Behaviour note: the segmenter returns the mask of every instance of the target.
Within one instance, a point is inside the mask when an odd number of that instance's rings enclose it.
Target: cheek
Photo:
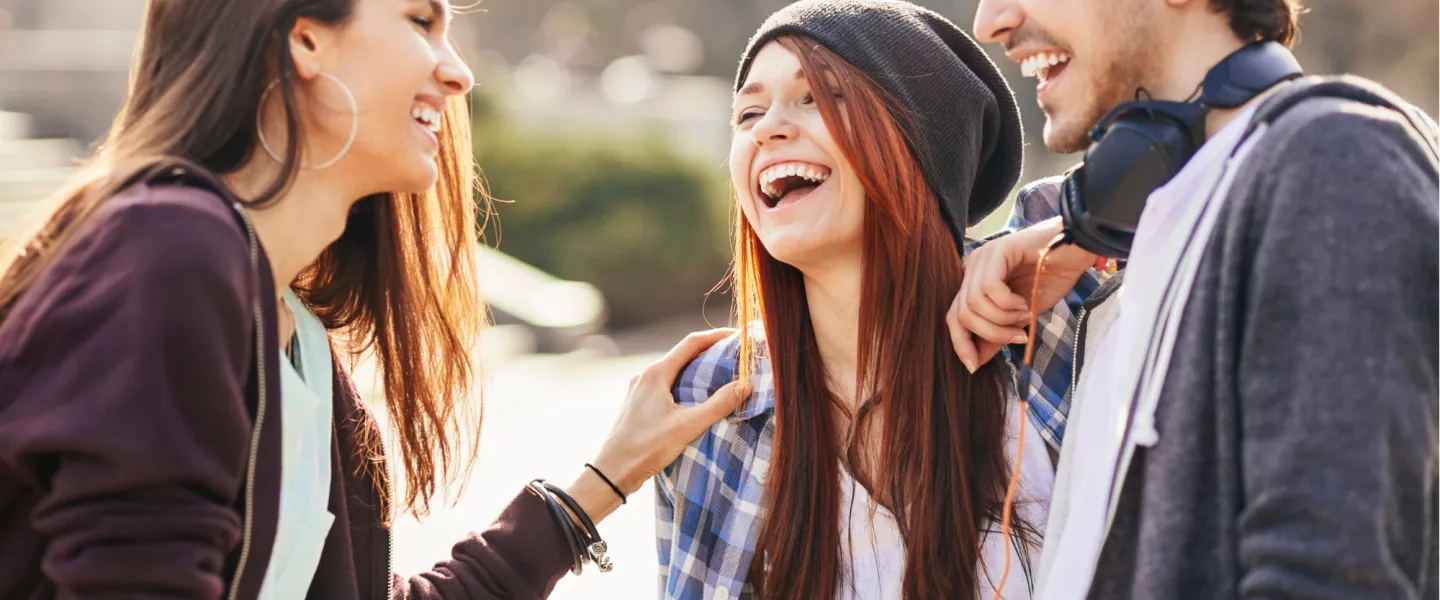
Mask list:
[[[848,230],[859,231],[863,225],[865,208],[867,202],[864,190],[858,176],[854,171],[847,168],[842,179],[844,186],[841,191],[843,218]]]
[[[743,134],[737,134],[733,139],[728,161],[732,186],[742,209],[746,210],[748,216],[753,200],[752,186],[750,180],[750,173],[754,155],[754,147]]]

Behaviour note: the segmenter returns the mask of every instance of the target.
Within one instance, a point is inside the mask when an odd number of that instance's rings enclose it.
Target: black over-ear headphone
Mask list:
[[[1237,108],[1280,82],[1300,77],[1303,72],[1296,58],[1278,42],[1255,42],[1235,51],[1207,73],[1198,100],[1183,102],[1142,99],[1117,106],[1090,131],[1091,144],[1082,164],[1071,170],[1062,182],[1060,204],[1065,236],[1076,245],[1099,255],[1121,259],[1127,258],[1138,222],[1149,195],[1176,175],[1204,142],[1205,114],[1211,109]]]

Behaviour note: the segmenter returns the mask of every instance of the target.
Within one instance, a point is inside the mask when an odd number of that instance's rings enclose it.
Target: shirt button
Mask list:
[[[723,587],[716,589],[715,600],[730,600],[730,594],[727,588]]]

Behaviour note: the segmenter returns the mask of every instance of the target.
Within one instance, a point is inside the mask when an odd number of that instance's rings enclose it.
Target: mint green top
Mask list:
[[[259,596],[263,600],[304,598],[307,594],[334,518],[327,508],[331,481],[332,390],[333,378],[330,348],[325,327],[288,287],[284,292],[283,300],[294,315],[296,332],[291,344],[294,361],[281,360],[281,420],[283,436],[281,498],[277,533],[274,549]]]

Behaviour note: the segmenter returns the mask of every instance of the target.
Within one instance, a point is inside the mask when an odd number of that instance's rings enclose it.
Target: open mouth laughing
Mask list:
[[[1064,69],[1071,59],[1071,54],[1061,51],[1043,51],[1031,55],[1019,61],[1022,75],[1026,77],[1036,77],[1043,83],[1059,75]]]
[[[762,170],[758,178],[757,187],[758,196],[768,208],[777,208],[783,205],[797,202],[807,196],[827,181],[832,173],[830,168],[819,165],[797,161],[786,161],[769,166]]]

